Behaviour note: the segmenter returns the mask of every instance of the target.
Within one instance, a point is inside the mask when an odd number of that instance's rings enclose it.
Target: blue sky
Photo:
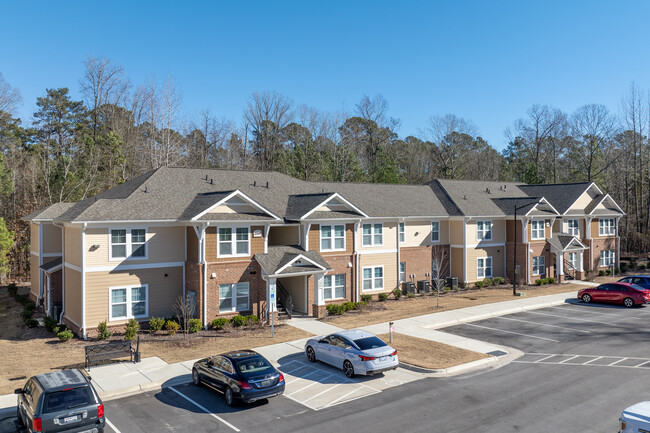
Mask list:
[[[451,113],[474,121],[483,137],[499,150],[506,145],[503,130],[535,103],[548,104],[569,112],[586,103],[601,103],[618,114],[621,96],[633,81],[646,90],[650,87],[650,58],[646,20],[650,15],[650,2],[635,1],[615,2],[441,1],[437,2],[381,1],[265,1],[201,2],[89,1],[44,2],[4,0],[0,15],[0,71],[10,83],[21,90],[24,101],[18,115],[29,121],[37,97],[44,94],[46,88],[69,87],[76,98],[86,55],[105,56],[122,66],[135,84],[172,75],[183,94],[183,107],[189,121],[208,107],[213,114],[239,121],[250,94],[255,91],[278,91],[294,100],[326,111],[351,110],[363,95],[381,94],[389,101],[389,116],[401,119],[400,137],[417,134],[431,115]]]

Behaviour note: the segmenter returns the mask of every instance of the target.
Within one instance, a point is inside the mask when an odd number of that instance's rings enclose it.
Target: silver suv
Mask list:
[[[29,433],[40,432],[47,433],[51,432],[92,433],[103,432],[105,427],[104,406],[91,383],[90,378],[77,369],[71,369],[42,374],[33,377],[28,380],[24,388],[16,389],[17,399],[17,423]]]

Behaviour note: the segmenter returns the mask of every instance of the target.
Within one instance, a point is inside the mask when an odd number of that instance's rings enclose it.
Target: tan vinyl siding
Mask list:
[[[269,245],[273,246],[282,245],[300,245],[300,226],[295,226],[271,226],[269,232]]]
[[[309,233],[309,246],[308,250],[313,250],[318,252],[324,256],[330,255],[353,254],[354,250],[354,224],[345,224],[345,237],[346,247],[345,251],[341,251],[321,252],[320,247],[320,224],[312,224]],[[332,225],[337,225],[336,223],[332,223]]]
[[[82,254],[81,249],[81,235],[82,231],[80,227],[65,227],[65,253],[64,251],[65,262],[80,267],[82,266],[81,259]],[[91,243],[87,245],[93,245]]]
[[[463,248],[455,248],[451,247],[451,277],[457,277],[460,283],[464,282],[463,265]]]
[[[360,226],[357,240],[358,242],[358,252],[378,250],[390,250],[397,249],[397,238],[398,222],[383,222],[383,227],[382,231],[383,235],[383,241],[382,245],[370,246],[362,246],[363,228],[363,224],[378,224],[382,221],[376,222],[363,222]]]
[[[578,210],[583,211],[591,202],[596,195],[596,192],[591,192],[593,191],[589,190],[583,193],[569,209],[570,210]]]
[[[479,218],[476,220],[467,221],[467,226],[466,241],[468,245],[471,245],[479,243],[477,239],[477,221],[491,221],[492,225],[492,236],[491,240],[485,240],[479,241],[486,243],[501,243],[505,242],[505,234],[506,222],[505,220],[489,219],[483,219]]]
[[[463,245],[464,241],[463,232],[464,222],[457,220],[449,221],[450,227],[450,243],[456,245]]]
[[[554,222],[553,227],[553,232],[565,232],[566,228],[568,227],[568,223],[565,221],[558,219]]]
[[[74,322],[79,326],[82,326],[82,319],[81,306],[82,302],[81,283],[81,273],[70,268],[65,268],[65,316]]]
[[[436,220],[439,224],[439,241],[435,242],[431,241],[432,225],[432,221],[405,221],[405,243],[400,243],[400,247],[407,247],[445,244],[449,244],[449,221],[440,221]]]
[[[264,254],[264,226],[245,226],[249,227],[250,245],[250,254],[246,256],[221,258],[217,258],[217,249],[218,245],[217,232],[218,227],[208,227],[206,230],[206,258],[207,262],[227,262],[246,261],[251,259],[254,254]],[[256,230],[261,230],[263,236],[257,237],[253,237],[253,232]]]
[[[120,263],[136,265],[154,263],[183,262],[185,258],[184,245],[186,228],[181,226],[146,227],[146,239],[147,259],[109,260],[110,238],[110,228],[87,228],[85,240],[86,254],[85,253],[86,266],[92,267],[99,266],[113,266]],[[113,228],[123,228],[127,230],[140,227],[118,226]],[[99,245],[98,249],[93,249],[91,245]],[[66,237],[66,251],[68,246]]]
[[[294,311],[305,313],[307,313],[306,307],[306,296],[307,292],[306,287],[306,281],[305,276],[297,276],[293,277],[288,277],[277,279],[285,288],[292,298]]]
[[[40,281],[41,273],[39,267],[39,256],[32,254],[30,254],[30,264],[31,284],[30,291],[34,296],[38,296],[40,289]]]
[[[192,227],[186,227],[187,245],[187,259],[189,262],[198,263],[199,259],[199,241],[194,228]]]
[[[174,314],[173,306],[179,296],[182,296],[183,284],[183,267],[166,268],[144,269],[119,272],[112,271],[108,272],[86,272],[86,322],[88,327],[96,327],[98,323],[109,319],[109,288],[133,286],[148,284],[148,316],[168,317]],[[113,323],[121,323],[124,321],[114,321]],[[70,271],[66,268],[66,275]]]
[[[62,253],[62,237],[61,228],[56,226],[52,224],[42,224],[43,234],[43,253],[47,254],[50,253]]]
[[[31,222],[30,227],[30,244],[31,250],[35,252],[39,252],[39,225]]]
[[[499,277],[504,277],[504,247],[489,247],[485,248],[471,248],[467,250],[467,282],[474,282],[478,280],[477,273],[477,259],[481,257],[492,257],[492,277],[501,276]]]
[[[389,292],[396,288],[398,283],[397,253],[381,253],[379,254],[374,254],[360,255],[359,258],[359,287],[360,293],[372,293]],[[362,277],[363,273],[363,268],[383,265],[384,271],[384,290],[367,291],[363,292],[363,281]]]

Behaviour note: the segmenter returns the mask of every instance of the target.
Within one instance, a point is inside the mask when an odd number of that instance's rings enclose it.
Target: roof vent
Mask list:
[[[205,180],[207,181],[208,180],[208,176],[206,173]]]
[[[499,190],[503,190],[503,186],[499,186]]]
[[[146,185],[144,191],[145,194],[148,193],[148,188]]]
[[[504,191],[507,191],[507,185],[504,185],[503,188]]]
[[[266,185],[267,190],[269,187],[269,183],[267,180]]]
[[[467,198],[465,194],[463,197],[464,200],[467,200]]]
[[[254,181],[253,186],[256,187],[256,181]]]
[[[486,193],[490,194],[490,189],[488,188],[486,188]]]
[[[212,178],[210,178],[210,184],[213,185],[214,183]]]

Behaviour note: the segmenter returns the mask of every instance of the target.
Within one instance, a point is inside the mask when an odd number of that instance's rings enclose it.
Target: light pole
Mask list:
[[[513,229],[514,233],[513,264],[513,296],[517,296],[516,288],[517,280],[517,274],[516,270],[517,264],[517,230],[517,211],[533,204],[539,203],[537,202],[528,203],[520,206],[515,206],[514,211],[514,225]]]

